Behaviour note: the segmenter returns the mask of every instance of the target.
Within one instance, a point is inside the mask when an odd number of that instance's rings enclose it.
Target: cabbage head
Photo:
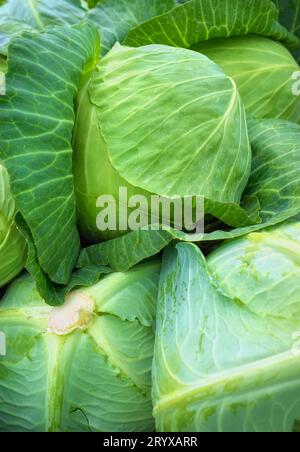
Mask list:
[[[160,263],[144,263],[127,273],[112,273],[106,276],[96,285],[72,292],[62,307],[51,308],[45,304],[38,293],[31,277],[25,273],[11,285],[3,299],[0,311],[0,332],[6,339],[6,356],[0,356],[0,431],[153,431],[151,395],[151,369],[154,341],[154,321]]]
[[[9,180],[8,174],[5,168],[0,164],[0,287],[2,287],[20,273],[25,264],[27,253],[26,244],[24,239],[14,223],[15,211],[15,203],[10,191]]]
[[[284,119],[300,123],[300,96],[295,94],[296,78],[300,72],[300,67],[293,57],[283,44],[265,37],[250,35],[248,36],[233,37],[226,39],[216,39],[206,42],[202,42],[194,46],[193,49],[201,52],[220,65],[226,74],[234,79],[236,83],[246,109],[247,113],[257,119],[268,118]]]
[[[154,414],[158,431],[245,432],[290,432],[299,429],[300,411],[300,348],[299,344],[300,332],[300,222],[294,221],[273,228],[224,243],[205,259],[199,248],[192,244],[180,243],[168,249],[164,255],[158,303],[157,332],[154,357],[153,382]]]
[[[79,227],[84,238],[91,241],[110,238],[121,233],[120,223],[116,232],[100,232],[96,226],[96,219],[101,209],[96,204],[100,195],[111,195],[119,202],[119,188],[127,188],[128,198],[134,195],[144,195],[148,201],[151,193],[166,198],[204,196],[206,212],[216,216],[234,204],[239,208],[242,194],[249,178],[251,167],[251,150],[248,137],[245,113],[236,85],[217,65],[205,56],[190,50],[159,45],[133,48],[117,45],[102,59],[79,95],[73,143],[74,153],[74,175],[77,203]],[[146,219],[144,225],[148,223],[148,211],[139,206]]]

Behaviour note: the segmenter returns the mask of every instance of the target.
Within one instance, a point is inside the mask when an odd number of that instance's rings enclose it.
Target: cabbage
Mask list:
[[[0,287],[2,287],[15,277],[24,267],[27,254],[26,246],[26,242],[17,228],[14,221],[15,211],[15,203],[10,191],[8,174],[5,168],[0,164]]]
[[[191,46],[205,41],[254,35],[275,40],[292,49],[299,46],[299,39],[279,22],[279,11],[271,0],[233,0],[172,2],[130,1],[107,0],[90,4],[76,0],[53,1],[51,5],[43,0],[32,3],[8,0],[0,8],[0,53],[5,54],[9,43],[6,96],[0,98],[0,157],[9,173],[12,192],[18,213],[17,222],[29,244],[30,254],[26,269],[32,274],[43,297],[52,305],[63,303],[66,286],[68,293],[75,268],[82,267],[81,248],[91,243],[113,238],[92,253],[98,256],[97,265],[110,265],[114,270],[128,268],[142,259],[155,255],[174,237],[179,240],[200,242],[237,236],[290,218],[299,211],[296,200],[288,211],[277,211],[273,195],[271,205],[261,204],[262,190],[251,193],[252,185],[263,186],[251,173],[252,159],[252,128],[236,84],[219,66],[202,54],[190,50]],[[171,198],[175,194],[178,199],[203,197],[207,223],[206,234],[186,234],[188,227],[178,235],[174,217],[168,231],[145,231],[142,227],[148,222],[149,207],[140,207],[141,219],[140,230],[127,233],[130,228],[116,226],[116,230],[100,231],[96,222],[99,210],[94,201],[102,195],[117,194],[121,185],[128,187],[128,196],[144,194],[147,201],[152,194]],[[269,177],[274,182],[273,193],[280,191],[275,174]],[[295,141],[298,134],[296,130],[291,133],[291,143]],[[121,205],[119,213],[127,220],[128,216]],[[162,215],[156,215],[156,224],[162,220]],[[15,32],[28,30],[15,38]],[[263,149],[264,141],[254,146]],[[287,189],[289,200],[294,195]]]
[[[154,356],[153,381],[154,414],[158,431],[261,432],[291,432],[299,427],[300,411],[299,389],[300,353],[297,342],[299,338],[300,304],[299,286],[300,274],[300,221],[291,222],[224,243],[205,259],[200,250],[193,244],[177,244],[166,251],[164,256],[158,302],[156,343]]]
[[[32,279],[27,273],[14,282],[3,299],[0,311],[0,329],[6,336],[6,356],[0,356],[0,431],[153,431],[152,407],[150,391],[151,385],[151,368],[154,339],[154,321],[160,264],[155,262],[141,265],[127,273],[115,273],[105,276],[96,285],[72,292],[67,298],[63,307],[52,308],[44,303],[37,291]]]
[[[300,139],[299,0],[0,0],[0,163],[0,258],[0,292],[3,296],[7,282],[11,282],[0,304],[0,431],[111,431],[241,431],[298,431],[300,423],[299,384],[300,357],[299,304]],[[168,211],[151,205],[154,196]],[[192,201],[188,212],[174,208],[174,204],[180,208]],[[13,281],[25,265],[26,273]]]
[[[205,57],[189,50],[164,46],[146,46],[137,49],[116,45],[100,62],[90,81],[79,95],[76,124],[73,137],[74,157],[74,179],[77,196],[77,206],[81,235],[90,241],[110,238],[121,233],[120,225],[115,231],[101,232],[97,227],[95,219],[101,209],[97,207],[97,198],[102,195],[113,195],[119,204],[119,189],[125,186],[128,190],[128,198],[135,194],[144,194],[147,200],[153,194],[171,198],[175,196],[205,196],[207,212],[218,216],[223,206],[231,204],[239,206],[242,194],[250,174],[251,154],[244,109],[235,85],[217,66]],[[148,212],[143,212],[148,224]],[[221,166],[225,171],[219,172]]]

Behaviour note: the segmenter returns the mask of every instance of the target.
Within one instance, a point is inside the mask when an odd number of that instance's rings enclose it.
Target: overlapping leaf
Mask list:
[[[296,35],[300,38],[300,0],[273,0],[278,7],[280,12],[279,20],[285,27]],[[300,64],[300,44],[296,50],[295,50],[294,54]]]
[[[27,259],[23,259],[23,264],[28,272],[31,274],[35,282],[36,287],[40,295],[47,304],[53,306],[58,306],[63,305],[66,297],[70,291],[77,287],[90,286],[96,284],[102,275],[110,273],[111,271],[110,267],[99,265],[95,266],[91,265],[87,265],[83,268],[73,272],[68,283],[64,285],[53,282],[42,268],[39,262],[35,243],[33,241],[31,232],[21,215],[18,212],[16,219],[17,225],[26,241],[28,250]],[[57,225],[58,229],[61,225]]]
[[[284,119],[300,123],[300,91],[298,96],[296,90],[297,77],[300,72],[299,66],[288,50],[280,43],[267,38],[252,35],[247,36],[213,40],[196,44],[193,49],[207,56],[221,67],[228,76],[232,77],[237,84],[238,89],[248,114],[257,119],[270,118]]]
[[[0,287],[2,287],[13,279],[23,268],[26,260],[27,252],[26,242],[17,228],[14,222],[15,214],[15,203],[11,194],[8,174],[5,168],[0,163],[0,263]]]
[[[168,12],[145,22],[130,31],[125,40],[126,45],[137,46],[155,43],[181,47],[189,47],[199,42],[221,37],[240,36],[250,34],[255,34],[270,37],[282,41],[293,48],[300,44],[294,34],[286,30],[278,21],[278,10],[271,0],[231,0],[190,0]]]
[[[225,216],[223,204],[237,204],[236,211],[240,202],[242,193],[250,174],[251,152],[248,139],[244,110],[235,85],[218,67],[205,57],[192,51],[165,46],[147,46],[136,49],[116,45],[112,51],[101,60],[88,88],[88,93],[91,104],[88,108],[96,107],[100,129],[107,147],[108,158],[118,175],[129,184],[147,192],[169,197],[202,195],[208,200],[207,209],[210,213],[219,212]],[[76,136],[82,132],[81,128],[75,131]],[[242,219],[239,224],[243,223],[245,215],[241,212]]]
[[[79,328],[63,337],[52,332],[48,321],[54,310],[44,303],[31,277],[25,274],[13,283],[2,301],[0,312],[0,330],[6,334],[7,356],[0,356],[0,431],[83,431],[152,431],[154,427],[151,398],[151,370],[154,342],[153,326],[155,314],[160,264],[153,262],[138,267],[126,274],[111,274],[103,277],[99,283],[88,288],[81,288],[79,296],[90,302],[95,307],[92,320],[84,331]]]
[[[300,209],[300,126],[285,121],[268,120],[264,121],[250,121],[249,129],[253,153],[252,173],[244,195],[258,198],[261,208],[261,223],[233,229],[217,223],[213,232],[207,232],[203,235],[190,235],[183,232],[173,230],[162,226],[160,231],[146,230],[129,232],[126,236],[115,239],[102,244],[89,247],[82,251],[78,263],[79,268],[86,265],[110,265],[117,270],[126,270],[141,260],[154,255],[162,249],[173,240],[201,242],[210,242],[238,237],[279,223],[298,214]]]
[[[50,2],[47,0],[8,0],[0,8],[0,53],[6,54],[8,45],[13,38],[24,31],[42,31],[45,27],[66,24],[72,25],[78,23],[83,18],[86,13],[86,9],[82,5],[81,0],[53,0]]]
[[[54,282],[67,284],[80,249],[79,237],[76,226],[76,204],[74,192],[72,170],[72,150],[71,143],[74,121],[73,100],[76,95],[81,79],[98,59],[99,39],[97,31],[87,24],[77,26],[56,28],[46,33],[37,35],[27,34],[14,41],[10,48],[9,57],[10,64],[7,79],[7,95],[0,98],[0,156],[7,168],[10,176],[12,192],[16,200],[16,205],[29,227],[37,250],[38,260],[43,270]]]
[[[222,285],[212,277],[202,254],[196,246],[189,244],[178,244],[165,252],[161,277],[158,305],[156,339],[153,372],[154,413],[158,431],[220,431],[292,431],[299,414],[300,407],[297,395],[300,385],[297,375],[300,368],[300,356],[292,352],[293,336],[299,325],[299,316],[275,317],[272,306],[290,302],[279,294],[266,302],[264,315],[257,315],[242,304],[242,300],[231,299],[222,293]],[[281,261],[282,271],[291,267],[285,261]],[[240,268],[229,266],[227,274]],[[293,275],[287,272],[285,282],[288,291],[288,277]],[[257,277],[266,278],[266,274],[258,272]],[[276,409],[280,405],[280,416]],[[228,248],[223,253],[231,252]],[[244,280],[245,285],[250,281]]]
[[[175,0],[101,0],[87,15],[88,20],[92,21],[99,28],[101,37],[101,54],[104,55],[110,50],[117,41],[121,42],[132,28],[152,18],[161,15],[176,6]]]

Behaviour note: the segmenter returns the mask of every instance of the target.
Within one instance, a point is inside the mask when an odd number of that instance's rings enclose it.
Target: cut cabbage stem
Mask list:
[[[71,293],[66,297],[66,301],[64,305],[52,309],[49,315],[48,324],[48,332],[54,333],[58,335],[67,335],[77,329],[83,330],[87,328],[91,321],[95,306],[93,299],[83,292],[78,290]]]

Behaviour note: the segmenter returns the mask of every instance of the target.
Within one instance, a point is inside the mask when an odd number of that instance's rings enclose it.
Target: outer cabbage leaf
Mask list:
[[[252,233],[241,239],[226,242],[210,255],[208,259],[208,268],[213,278],[221,289],[232,299],[244,304],[253,312],[262,317],[272,316],[280,318],[300,318],[300,295],[299,291],[300,281],[300,222],[289,220],[289,221],[267,229],[261,232]]]
[[[164,44],[179,47],[189,47],[199,42],[215,38],[255,34],[270,37],[283,42],[292,47],[299,45],[299,41],[295,35],[284,28],[278,21],[278,10],[271,0],[225,0],[190,0],[172,10],[141,24],[129,32],[125,40],[126,45],[137,46],[152,44]]]
[[[218,39],[196,44],[193,49],[202,53],[221,66],[225,73],[234,79],[239,91],[248,114],[257,119],[266,118],[275,118],[284,119],[300,123],[300,95],[296,95],[293,88],[296,83],[295,74],[300,71],[299,66],[287,49],[282,44],[266,38],[257,36],[242,37],[225,39]]]
[[[80,21],[86,13],[86,9],[82,5],[81,0],[51,0],[51,3],[47,0],[8,0],[0,8],[0,53],[6,54],[8,45],[14,37],[25,31],[42,31],[45,27],[66,24],[72,25]]]
[[[300,38],[300,0],[273,0],[276,5],[278,6],[280,13],[279,19],[282,24],[289,30],[295,34]],[[299,48],[295,50],[294,55],[300,64],[300,44]]]
[[[44,271],[54,282],[64,284],[68,283],[80,249],[80,243],[76,225],[76,203],[73,184],[72,169],[72,148],[71,143],[74,121],[73,100],[76,95],[80,82],[92,68],[98,57],[99,47],[99,37],[95,29],[86,23],[72,27],[59,27],[41,34],[25,34],[11,43],[9,55],[9,69],[6,82],[7,95],[0,98],[0,156],[9,172],[12,192],[16,201],[16,207],[21,213],[30,229],[37,252],[38,261]]]
[[[0,9],[0,53],[6,54],[7,48],[13,37],[17,36],[24,31],[41,31],[50,26],[61,25],[67,24],[72,25],[77,23],[84,19],[88,20],[97,26],[101,34],[101,51],[103,55],[113,46],[115,42],[123,40],[129,31],[136,26],[151,18],[166,12],[176,6],[175,0],[164,0],[163,2],[158,0],[109,0],[93,1],[88,4],[80,0],[42,0],[9,0]]]
[[[101,276],[112,271],[106,266],[94,265],[88,265],[81,269],[72,273],[70,280],[67,285],[55,284],[42,269],[38,260],[36,247],[32,237],[31,232],[20,213],[17,213],[16,218],[16,223],[27,243],[28,251],[28,255],[26,260],[25,267],[34,279],[37,290],[46,303],[52,306],[59,306],[63,304],[67,295],[68,295],[71,290],[79,286],[87,286],[96,284]]]
[[[154,426],[150,391],[151,385],[151,369],[154,341],[153,325],[155,313],[160,263],[150,263],[138,267],[128,274],[114,274],[104,277],[98,284],[87,289],[82,289],[72,294],[74,304],[67,300],[63,308],[52,309],[44,303],[29,275],[25,275],[13,284],[2,301],[0,312],[0,330],[6,334],[7,354],[0,357],[0,431],[152,431]],[[74,319],[76,303],[81,303],[81,311],[77,311],[79,323],[88,318],[88,324],[78,323],[77,327],[64,336],[60,330],[55,333],[50,319],[60,318],[55,327],[61,327]],[[93,313],[89,313],[85,306],[93,306]]]
[[[250,123],[249,130],[253,152],[252,170],[245,194],[250,196],[257,196],[261,205],[261,215],[264,222],[268,222],[268,220],[281,214],[286,214],[290,217],[294,216],[299,212],[300,204],[300,182],[299,178],[300,162],[300,126],[284,121],[256,121]]]
[[[163,46],[147,46],[136,49],[117,45],[100,62],[90,82],[80,94],[74,138],[74,174],[82,233],[89,240],[94,240],[101,235],[96,226],[96,218],[99,210],[96,206],[96,200],[101,195],[111,194],[118,200],[119,187],[128,187],[128,197],[133,193],[148,196],[152,193],[169,198],[173,196],[203,196],[206,200],[206,211],[234,226],[244,225],[256,221],[257,217],[252,218],[239,206],[242,194],[250,174],[251,155],[244,109],[235,85],[217,66],[204,56],[189,50]]]
[[[158,431],[210,431],[241,432],[292,431],[300,417],[299,383],[300,357],[293,348],[293,334],[299,330],[299,308],[297,316],[291,315],[289,301],[279,293],[264,302],[260,315],[254,313],[238,299],[231,299],[223,293],[221,281],[216,280],[210,271],[200,250],[194,245],[181,243],[166,251],[164,255],[158,302],[157,325],[153,373],[154,414]],[[289,277],[296,281],[290,273],[290,251],[286,251],[286,259],[281,262],[282,270],[287,269],[285,283],[289,291]],[[286,317],[276,317],[273,312],[273,306],[287,305]],[[239,267],[234,270],[230,264],[226,273],[235,272],[238,279]],[[290,241],[300,246],[296,236]],[[262,279],[267,275],[258,271],[258,276]],[[229,244],[223,254],[230,253]],[[269,269],[273,270],[270,254]],[[266,262],[269,256],[263,255]],[[250,282],[246,278],[245,286]]]
[[[132,28],[152,18],[161,15],[176,6],[175,0],[101,0],[95,7],[89,11],[86,18],[96,24],[99,29],[101,38],[101,54],[104,55],[110,50],[117,41],[121,42]]]
[[[133,231],[122,237],[117,238],[98,245],[90,246],[82,251],[77,264],[80,268],[89,265],[109,265],[116,270],[125,270],[146,258],[154,255],[159,252],[173,240],[194,241],[202,243],[239,237],[251,232],[257,231],[268,226],[275,225],[296,215],[300,212],[300,126],[285,121],[271,120],[249,122],[249,134],[253,151],[252,172],[244,195],[258,198],[261,208],[261,223],[231,230],[224,225],[217,223],[214,232],[207,232],[199,238],[168,228],[161,227],[160,231],[147,230]]]
[[[27,252],[25,240],[17,228],[14,221],[15,213],[15,203],[10,191],[9,178],[6,169],[0,164],[0,287],[2,287],[16,276],[24,268]]]

